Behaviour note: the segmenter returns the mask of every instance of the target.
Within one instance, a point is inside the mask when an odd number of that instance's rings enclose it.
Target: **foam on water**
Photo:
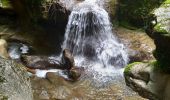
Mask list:
[[[45,78],[47,73],[49,72],[53,72],[60,76],[65,77],[63,78],[68,78],[67,75],[64,74],[63,71],[57,69],[43,70],[36,69],[35,72],[36,70],[36,76],[43,78]]]

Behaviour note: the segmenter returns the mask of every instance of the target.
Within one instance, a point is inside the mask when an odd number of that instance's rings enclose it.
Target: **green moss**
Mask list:
[[[170,0],[167,0],[163,3],[166,4],[170,4]]]
[[[9,0],[1,0],[2,4],[2,7],[5,8],[10,8],[11,7],[10,2]]]
[[[158,24],[154,27],[154,30],[161,33],[166,34],[168,33],[163,27],[160,23]]]
[[[128,64],[125,69],[124,72],[124,74],[128,74],[131,69],[134,65],[141,64],[143,62],[133,62],[135,63]]]

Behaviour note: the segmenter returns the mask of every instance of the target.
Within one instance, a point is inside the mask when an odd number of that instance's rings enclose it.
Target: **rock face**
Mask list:
[[[133,63],[126,67],[124,74],[127,85],[131,87],[132,89],[136,91],[142,96],[151,100],[169,100],[170,98],[169,94],[170,92],[170,75],[162,72],[155,68],[154,66],[156,66],[157,62],[146,63],[142,63],[138,62],[139,63]]]
[[[25,73],[27,73],[23,66],[21,64],[17,64],[13,61],[9,60],[6,60],[2,58],[0,58],[0,99],[3,100],[33,100],[33,98],[31,86],[29,78],[27,74]]]
[[[169,27],[170,21],[170,2],[169,0],[165,0],[165,2],[158,8],[153,11],[154,17],[153,19],[152,17],[149,23],[153,23],[151,24],[150,25],[146,31],[149,36],[154,39],[155,45],[156,45],[156,49],[154,53],[155,58],[157,59],[164,71],[170,72],[170,62],[169,64],[170,60],[169,58],[170,54],[170,44],[169,46],[170,40],[170,25]],[[153,24],[154,22],[154,26]]]

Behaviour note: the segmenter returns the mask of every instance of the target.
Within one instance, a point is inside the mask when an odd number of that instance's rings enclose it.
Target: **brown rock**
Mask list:
[[[77,68],[76,67],[72,68],[69,72],[69,78],[73,79],[71,80],[74,81],[75,81],[79,79],[81,75],[84,70],[83,68]]]
[[[32,56],[22,55],[21,58],[21,60],[26,67],[33,69],[65,69],[57,62],[59,61],[55,61],[51,60],[46,56]]]
[[[64,49],[62,57],[62,63],[65,68],[69,68],[67,69],[69,70],[75,66],[74,58],[70,51],[68,49]]]

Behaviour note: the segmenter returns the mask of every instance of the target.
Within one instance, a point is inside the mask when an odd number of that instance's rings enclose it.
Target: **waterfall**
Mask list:
[[[109,20],[109,18],[108,14],[102,7],[98,5],[98,0],[85,0],[85,1],[76,5],[73,9],[70,16],[69,15],[69,20],[66,29],[65,36],[65,40],[63,43],[62,48],[64,49],[66,48],[70,50],[77,59],[76,59],[78,63],[82,66],[82,64],[80,60],[80,57],[84,59],[87,59],[94,62],[99,63],[103,65],[103,67],[109,67],[107,66],[118,67],[116,68],[122,67],[126,65],[128,61],[128,57],[123,44],[119,43],[118,39],[117,39],[112,30],[112,26]]]
[[[71,14],[70,14],[68,23],[66,28],[64,41],[62,45],[62,49],[68,49],[71,51],[74,56],[75,60],[75,65],[78,67],[82,67],[85,69],[83,73],[82,74],[80,79],[90,79],[95,86],[99,86],[103,85],[108,86],[106,85],[113,82],[117,83],[116,82],[123,78],[123,69],[122,69],[128,62],[128,56],[125,49],[124,45],[120,43],[119,39],[115,36],[115,34],[112,30],[112,24],[110,23],[108,14],[103,8],[103,4],[104,4],[103,0],[86,0],[82,2],[77,4],[73,8]],[[60,75],[64,77],[65,73],[60,70],[51,69],[53,70],[48,70],[40,71],[42,70],[37,70],[36,75],[40,77],[44,77],[45,76],[47,72],[58,72],[58,75]],[[61,55],[56,57],[52,57],[53,59],[60,60],[61,56]]]

